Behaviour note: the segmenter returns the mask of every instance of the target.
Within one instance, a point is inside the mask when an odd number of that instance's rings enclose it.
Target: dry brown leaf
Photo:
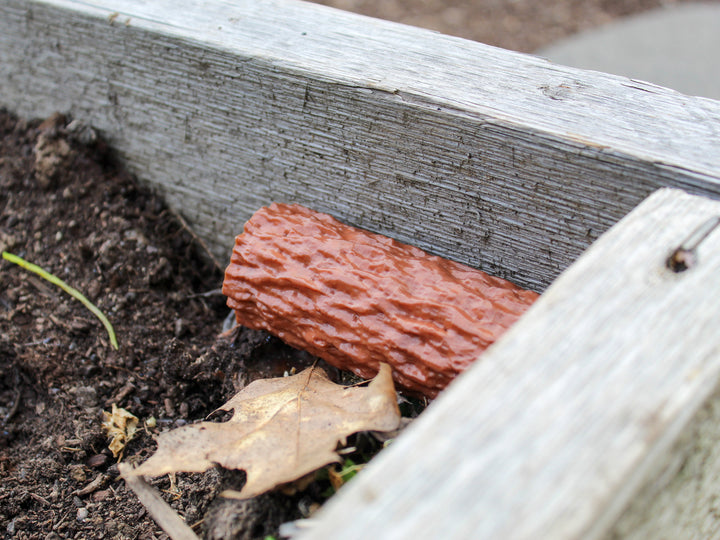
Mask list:
[[[133,414],[122,408],[118,408],[113,402],[111,413],[103,411],[103,421],[102,426],[111,440],[109,447],[115,457],[121,456],[127,443],[134,437],[139,420]]]
[[[366,430],[389,431],[397,428],[400,418],[389,365],[382,365],[379,374],[364,388],[339,386],[331,382],[322,369],[313,366],[294,376],[254,381],[219,409],[235,411],[232,418],[224,423],[203,422],[182,427],[159,436],[157,453],[129,474],[155,476],[175,472],[202,472],[217,464],[229,469],[244,469],[248,479],[237,498],[249,498],[299,478],[330,463],[340,461],[335,451],[338,443],[353,433]]]

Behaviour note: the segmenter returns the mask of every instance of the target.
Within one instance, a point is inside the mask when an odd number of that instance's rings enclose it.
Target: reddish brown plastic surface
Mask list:
[[[264,329],[294,347],[308,351],[335,366],[368,378],[375,376],[380,362],[390,363],[398,386],[415,393],[433,397],[472,362],[528,309],[538,295],[469,267],[424,252],[386,237],[344,225],[330,216],[300,206],[273,203],[269,208],[262,208],[246,223],[244,233],[237,237],[230,264],[226,271],[223,291],[240,324],[255,329]]]

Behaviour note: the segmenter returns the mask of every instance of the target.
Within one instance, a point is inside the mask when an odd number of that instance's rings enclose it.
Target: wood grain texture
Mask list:
[[[720,392],[716,391],[695,417],[657,467],[657,472],[650,476],[646,484],[623,513],[621,517],[606,536],[604,540],[634,540],[667,539],[702,540],[720,537],[720,520],[718,516],[718,489],[720,485]]]
[[[673,273],[664,266],[669,253],[699,224],[720,213],[720,203],[673,190],[660,190],[598,240],[477,363],[455,381],[411,427],[319,513],[317,526],[302,539],[329,538],[474,538],[552,539],[598,538],[607,532],[641,486],[654,476],[661,459],[716,388],[720,377],[720,333],[716,332],[720,311],[720,229],[700,245],[697,266],[683,273]]]
[[[256,209],[273,201],[300,203],[331,214],[345,222],[381,233],[540,291],[587,246],[655,188],[670,185],[716,197],[720,194],[720,102],[686,96],[639,81],[553,65],[544,60],[426,31],[290,0],[245,0],[202,2],[159,0],[5,0],[0,5],[0,103],[24,115],[43,116],[60,109],[100,128],[139,177],[159,187],[224,262],[228,259],[233,238]]]

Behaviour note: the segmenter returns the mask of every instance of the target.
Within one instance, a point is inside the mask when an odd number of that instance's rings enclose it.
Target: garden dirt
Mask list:
[[[165,536],[121,479],[102,424],[104,411],[110,412],[113,405],[126,409],[140,420],[139,429],[122,454],[123,461],[141,462],[155,450],[154,434],[205,418],[253,378],[277,376],[309,365],[315,360],[263,333],[240,328],[220,336],[229,311],[219,290],[223,274],[183,222],[156,195],[141,187],[117,163],[109,149],[91,128],[57,115],[46,120],[27,122],[0,110],[0,248],[36,264],[86,295],[113,323],[120,349],[114,350],[101,323],[82,304],[42,278],[8,262],[0,261],[0,532],[11,538],[161,538]],[[322,499],[319,486],[295,496],[270,494],[250,501],[224,501],[216,496],[223,489],[240,489],[244,474],[216,469],[204,474],[180,474],[158,478],[152,483],[197,533],[209,538],[259,538],[276,533],[279,523],[299,518]]]

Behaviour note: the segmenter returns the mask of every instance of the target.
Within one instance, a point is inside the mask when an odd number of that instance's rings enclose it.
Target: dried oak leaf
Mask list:
[[[176,472],[202,472],[217,464],[229,469],[244,469],[248,479],[236,498],[251,498],[275,487],[295,480],[330,463],[341,461],[336,452],[337,444],[353,433],[366,430],[389,431],[398,428],[400,417],[390,367],[383,364],[378,374],[367,387],[345,387],[332,383],[321,368],[309,368],[294,376],[254,381],[218,410],[234,411],[232,418],[224,423],[203,422],[182,427],[159,436],[157,453],[128,474],[154,476]]]

